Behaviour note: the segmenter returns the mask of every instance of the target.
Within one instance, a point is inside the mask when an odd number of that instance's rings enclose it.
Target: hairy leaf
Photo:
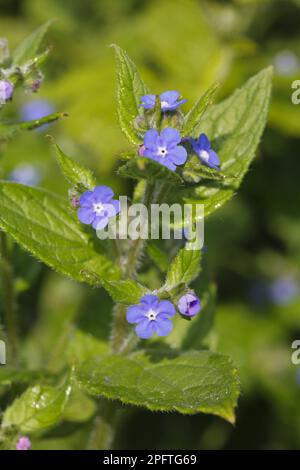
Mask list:
[[[143,178],[154,182],[158,180],[162,180],[171,184],[179,186],[183,183],[180,175],[170,170],[166,167],[153,160],[143,157],[137,157],[132,159],[128,162],[120,167],[118,171],[118,174],[123,177],[128,177],[139,180]]]
[[[236,369],[228,357],[207,351],[194,351],[182,354],[147,351],[141,351],[127,357],[115,355],[92,359],[79,367],[75,372],[79,384],[87,391],[93,395],[101,395],[108,398],[121,400],[123,403],[141,406],[158,411],[177,411],[184,414],[194,414],[199,412],[211,413],[222,417],[234,423],[234,409],[236,405],[239,392],[239,383]]]
[[[93,189],[96,185],[96,180],[91,170],[84,167],[68,156],[60,149],[58,145],[55,145],[57,155],[57,159],[61,169],[64,175],[69,182],[74,185],[81,185],[87,189]]]
[[[204,95],[202,95],[185,117],[184,122],[182,129],[182,135],[195,138],[199,137],[199,133],[201,128],[201,119],[208,106],[211,104],[214,97],[220,85],[219,83],[215,83],[208,89]]]
[[[16,241],[38,258],[51,267],[62,273],[67,275],[78,281],[86,281],[92,284],[97,284],[98,277],[110,280],[118,279],[120,275],[120,269],[116,266],[104,255],[97,250],[76,219],[76,214],[69,211],[66,202],[43,190],[9,182],[0,182],[0,227],[5,231],[11,234]],[[95,280],[93,274],[95,272]]]
[[[14,137],[18,134],[24,131],[28,131],[36,129],[48,124],[52,123],[68,115],[65,113],[54,113],[42,118],[35,120],[28,121],[16,123],[0,123],[0,141],[6,141]]]
[[[135,65],[124,50],[117,45],[113,44],[116,56],[117,66],[117,88],[118,110],[118,115],[121,128],[131,143],[139,144],[141,139],[134,125],[134,119],[138,116],[141,96],[147,93],[147,89],[141,78]]]
[[[164,288],[170,290],[182,283],[188,284],[197,277],[200,271],[201,250],[188,250],[183,247],[178,253],[174,259],[171,263],[169,270],[167,274],[166,281]]]

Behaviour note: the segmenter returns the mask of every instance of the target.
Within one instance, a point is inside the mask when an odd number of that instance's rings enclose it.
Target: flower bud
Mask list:
[[[180,298],[178,302],[178,309],[181,314],[188,317],[193,317],[198,314],[201,308],[201,304],[200,300],[195,294],[191,293],[187,293]]]

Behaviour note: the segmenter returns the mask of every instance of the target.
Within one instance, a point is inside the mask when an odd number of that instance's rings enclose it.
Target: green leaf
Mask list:
[[[88,169],[78,163],[68,156],[60,149],[58,145],[55,145],[57,155],[57,159],[60,167],[64,175],[69,182],[73,185],[81,185],[87,189],[93,189],[96,185],[96,180],[91,170]]]
[[[126,357],[117,355],[113,355],[92,359],[83,364],[74,372],[79,383],[85,390],[93,395],[120,400],[126,404],[142,406],[155,411],[175,411],[185,414],[194,414],[199,412],[215,414],[234,423],[234,409],[236,405],[239,392],[239,383],[236,369],[228,357],[207,351],[193,351],[179,355],[175,352],[141,351]]]
[[[117,88],[118,110],[118,115],[121,128],[129,140],[134,144],[139,144],[141,139],[136,128],[135,129],[134,120],[139,115],[140,97],[148,93],[146,86],[140,77],[136,67],[125,51],[115,44],[111,44],[115,51],[117,66]]]
[[[108,281],[101,281],[103,286],[111,296],[114,302],[125,304],[127,305],[139,303],[141,297],[147,293],[149,293],[148,289],[137,282],[129,279],[127,280],[112,281],[106,282]]]
[[[36,129],[48,124],[55,122],[60,119],[67,116],[67,113],[55,113],[45,117],[35,120],[28,121],[16,123],[0,123],[0,141],[6,141],[14,137],[18,134],[24,131],[28,131]]]
[[[174,288],[183,283],[188,284],[194,280],[198,275],[200,271],[201,250],[188,250],[183,247],[178,253],[172,262],[166,277],[165,285],[162,289],[170,290]]]
[[[153,160],[143,157],[137,157],[132,159],[125,164],[119,168],[118,173],[121,177],[128,177],[139,180],[143,178],[154,182],[158,180],[162,180],[167,183],[180,186],[183,182],[180,175],[170,170],[166,167]]]
[[[219,83],[215,83],[206,91],[195,104],[192,109],[188,112],[184,119],[182,130],[182,135],[191,137],[198,138],[201,128],[201,123],[202,123],[201,119],[204,113],[208,107],[212,102],[215,95],[220,85]]]
[[[120,278],[120,268],[112,263],[108,258],[99,252],[91,241],[89,236],[83,229],[77,220],[76,214],[68,210],[67,202],[43,190],[9,182],[0,182],[0,227],[9,234],[26,249],[42,261],[54,269],[79,281],[84,281],[94,284],[98,283],[97,279],[114,280]]]
[[[27,37],[16,49],[13,54],[13,65],[21,66],[28,61],[34,59],[49,28],[53,22],[53,19],[45,23]]]
[[[57,424],[60,420],[63,412],[68,401],[71,390],[71,386],[68,380],[65,385],[61,388],[44,385],[36,385],[28,389],[7,408],[4,414],[2,424],[3,428],[12,426],[16,426],[18,430],[25,433],[45,429]]]
[[[240,185],[253,159],[266,123],[271,91],[272,79],[272,68],[268,67],[246,82],[244,86],[233,93],[231,97],[219,104],[211,106],[207,111],[201,125],[201,131],[207,134],[212,143],[212,147],[219,155],[221,162],[221,167],[224,178],[223,182],[214,181],[199,185],[182,191],[183,198],[186,202],[204,204],[206,216],[217,210],[232,197]]]

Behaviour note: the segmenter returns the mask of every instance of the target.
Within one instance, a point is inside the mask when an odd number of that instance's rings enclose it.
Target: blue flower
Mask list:
[[[158,297],[154,295],[145,295],[140,299],[140,304],[131,306],[127,310],[126,318],[129,323],[137,325],[135,329],[137,336],[143,339],[147,339],[153,336],[155,332],[159,336],[167,336],[171,331],[173,327],[173,324],[170,320],[176,313],[174,305],[169,301],[166,300],[160,301]]]
[[[206,135],[203,132],[199,137],[198,142],[191,138],[190,141],[196,154],[197,154],[202,162],[206,165],[217,170],[220,170],[220,161],[218,156],[216,152],[211,149],[210,142]]]
[[[181,141],[180,133],[176,129],[170,128],[164,128],[160,135],[157,130],[153,129],[148,130],[144,137],[144,148],[141,154],[144,156],[154,160],[170,169],[170,170],[175,171],[176,169],[176,165],[180,165],[184,164],[187,158],[187,151],[182,145],[178,145]]]
[[[13,85],[10,81],[6,80],[1,80],[0,83],[0,103],[5,103],[12,98],[14,89]]]
[[[112,189],[106,186],[98,186],[92,191],[87,191],[80,196],[79,203],[78,218],[82,223],[91,225],[95,229],[102,229],[107,226],[110,218],[118,214],[120,210],[120,205],[118,200],[112,199],[114,195]]]
[[[188,317],[192,317],[198,314],[201,308],[201,304],[200,300],[197,296],[192,293],[187,293],[179,299],[178,304],[178,309],[181,314]]]
[[[179,106],[188,100],[179,100],[180,94],[176,91],[166,91],[160,95],[161,104],[161,108],[163,112],[172,111],[176,110]],[[141,101],[142,101],[141,106],[147,109],[153,109],[155,105],[156,100],[156,96],[153,94],[150,94],[142,96]]]

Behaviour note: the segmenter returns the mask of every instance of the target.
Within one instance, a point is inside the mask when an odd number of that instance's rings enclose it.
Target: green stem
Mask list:
[[[1,231],[0,234],[1,277],[3,302],[2,303],[4,324],[8,338],[9,346],[12,356],[12,362],[16,362],[16,356],[18,348],[18,333],[16,311],[16,300],[14,284],[13,271],[9,251],[7,244],[7,238],[5,233]]]
[[[126,310],[126,306],[122,304],[117,304],[114,309],[114,324],[112,329],[111,342],[111,348],[113,352],[119,352],[122,348],[126,335],[127,331]],[[145,240],[141,239],[131,240],[131,245],[128,252],[126,263],[124,269],[124,277],[127,279],[135,276],[139,260],[143,252],[145,244]],[[143,204],[148,208],[150,207],[155,189],[153,183],[148,183],[146,186],[143,199]]]
[[[93,427],[87,445],[87,450],[107,450],[112,448],[112,446],[114,435],[114,426],[116,418],[117,412],[117,408],[114,402],[111,402],[107,400],[104,400],[99,403],[97,415],[95,417],[93,423]]]

